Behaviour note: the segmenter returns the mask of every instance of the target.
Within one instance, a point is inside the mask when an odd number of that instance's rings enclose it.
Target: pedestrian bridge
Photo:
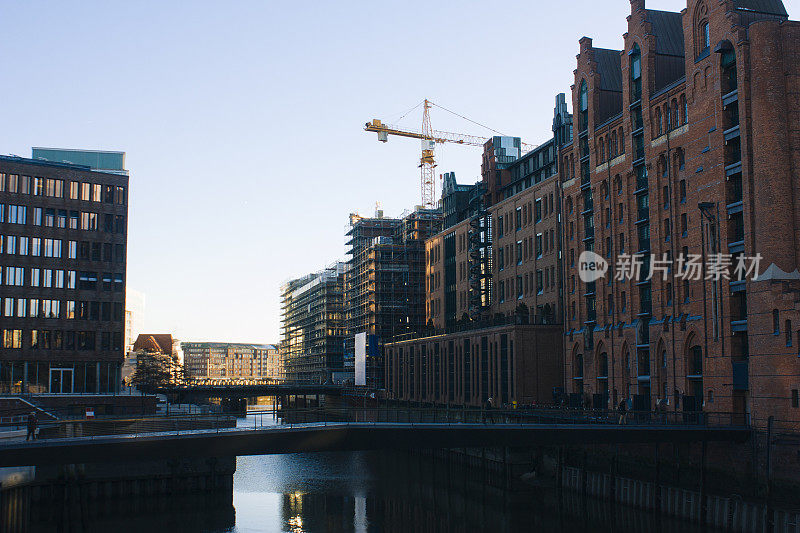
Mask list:
[[[254,382],[220,382],[205,382],[180,386],[157,388],[153,392],[184,398],[242,398],[262,396],[315,395],[339,396],[348,393],[358,393],[362,395],[367,392],[366,388],[345,387],[341,385],[326,384]]]
[[[44,439],[32,442],[19,442],[0,445],[0,467],[105,462],[122,462],[192,456],[232,456],[362,450],[488,447],[513,447],[599,443],[640,444],[710,442],[743,442],[750,438],[751,430],[744,426],[726,426],[635,424],[617,425],[584,423],[570,424],[548,423],[508,423],[502,421],[495,423],[443,422],[322,422],[281,425],[201,429]]]

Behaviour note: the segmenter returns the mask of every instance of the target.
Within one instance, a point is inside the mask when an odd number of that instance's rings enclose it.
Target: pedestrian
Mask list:
[[[37,436],[36,435],[38,424],[38,420],[35,411],[29,414],[27,418],[27,432],[26,441],[31,440],[36,440]]]
[[[492,411],[494,407],[493,401],[493,397],[489,397],[486,402],[486,409],[489,421],[494,424],[494,416]]]
[[[626,399],[622,399],[619,404],[617,408],[619,415],[618,424],[624,424],[625,422],[627,407],[627,403]]]

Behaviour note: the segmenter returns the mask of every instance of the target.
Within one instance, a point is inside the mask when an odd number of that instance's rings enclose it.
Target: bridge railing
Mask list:
[[[717,412],[688,413],[678,412],[648,412],[632,411],[623,413],[607,410],[576,410],[560,408],[513,409],[464,409],[376,407],[359,408],[347,407],[337,408],[320,407],[316,408],[287,408],[276,410],[248,410],[246,417],[220,414],[198,414],[150,417],[60,420],[41,424],[40,439],[50,439],[84,437],[94,438],[112,435],[123,435],[137,437],[160,434],[183,434],[202,431],[256,430],[279,426],[346,424],[350,423],[441,424],[455,425],[459,424],[506,425],[568,424],[627,426],[651,426],[748,428],[740,414]]]
[[[353,422],[362,423],[453,423],[502,424],[592,424],[615,425],[661,425],[717,427],[748,427],[747,421],[741,414],[720,412],[664,412],[597,410],[583,410],[559,408],[513,409],[464,409],[379,407],[375,408],[341,408],[322,407],[318,408],[287,408],[278,411],[279,423]]]
[[[38,428],[38,439],[46,439],[84,437],[98,437],[112,435],[130,435],[134,436],[158,433],[183,433],[201,430],[223,430],[236,427],[236,417],[232,415],[215,414],[182,414],[173,416],[131,417],[111,417],[96,419],[72,419],[49,421],[40,421]],[[20,424],[21,429],[25,428],[27,424]]]

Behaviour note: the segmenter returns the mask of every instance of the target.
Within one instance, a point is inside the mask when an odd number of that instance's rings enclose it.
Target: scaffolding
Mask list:
[[[366,333],[377,346],[371,347],[370,353],[379,354],[383,343],[400,334],[419,331],[425,326],[425,241],[441,229],[441,210],[418,208],[400,218],[386,218],[379,216],[368,218],[351,215],[347,245],[350,258],[347,263],[344,292],[346,337],[345,342],[345,366],[351,366],[355,353],[355,334]],[[367,360],[367,385],[380,386],[382,373],[380,357]]]
[[[285,379],[299,382],[324,383],[331,380],[334,372],[343,372],[343,342],[344,338],[343,291],[345,264],[337,263],[322,271],[289,281],[282,286],[282,299],[281,320],[282,334],[281,351],[283,359]]]

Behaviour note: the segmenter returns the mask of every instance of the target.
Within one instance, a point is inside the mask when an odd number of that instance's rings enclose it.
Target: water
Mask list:
[[[149,497],[80,502],[80,520],[62,520],[57,510],[37,509],[27,531],[64,531],[173,533],[330,532],[355,533],[423,531],[428,532],[499,532],[540,531],[565,533],[615,531],[689,532],[699,530],[688,524],[636,510],[579,497],[570,493],[518,483],[511,490],[493,483],[479,470],[472,470],[416,454],[377,452],[346,452],[238,457],[232,493],[155,498]],[[239,426],[253,426],[252,415],[247,419],[240,419]]]

